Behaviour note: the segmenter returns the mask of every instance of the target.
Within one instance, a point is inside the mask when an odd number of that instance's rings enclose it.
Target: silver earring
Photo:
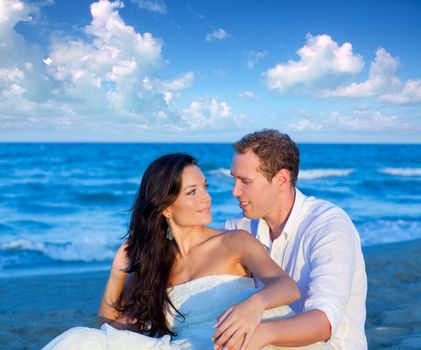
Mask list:
[[[174,239],[173,235],[173,231],[172,231],[170,223],[171,223],[172,219],[170,216],[168,219],[167,217],[167,222],[168,226],[166,232],[166,238],[171,241],[172,240]]]

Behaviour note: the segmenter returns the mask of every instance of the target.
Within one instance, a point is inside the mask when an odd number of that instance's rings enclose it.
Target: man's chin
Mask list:
[[[255,219],[259,219],[260,217],[253,214],[253,213],[249,211],[243,210],[242,212],[244,217],[245,217],[251,220]]]

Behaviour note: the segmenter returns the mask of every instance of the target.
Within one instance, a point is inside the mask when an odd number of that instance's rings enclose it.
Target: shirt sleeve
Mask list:
[[[357,244],[355,228],[345,214],[337,214],[325,218],[312,230],[310,240],[309,249],[307,253],[311,265],[310,276],[310,280],[308,294],[304,306],[304,311],[316,309],[323,311],[326,315],[331,325],[331,335],[334,337],[344,314],[350,295],[353,280],[355,265],[355,259],[357,248]]]

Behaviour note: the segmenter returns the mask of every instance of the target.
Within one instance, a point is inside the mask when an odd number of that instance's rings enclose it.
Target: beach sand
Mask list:
[[[106,272],[11,278],[0,278],[0,349],[39,349],[60,333],[74,326],[96,326],[96,314],[107,276]],[[370,349],[421,349],[421,240],[364,248],[369,284],[367,304],[367,314],[366,331]]]
[[[389,349],[400,350],[421,349],[421,240],[369,247],[364,252],[368,277],[368,287],[367,310],[366,332],[370,349]]]

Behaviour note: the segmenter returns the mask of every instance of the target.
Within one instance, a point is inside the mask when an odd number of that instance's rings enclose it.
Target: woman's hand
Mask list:
[[[114,258],[111,269],[110,273],[104,293],[103,297],[101,301],[98,313],[99,319],[101,324],[107,322],[114,321],[120,317],[120,314],[113,306],[115,302],[120,296],[122,291],[128,274],[126,271],[128,264],[127,252],[126,251],[127,243],[124,243],[118,250]]]
[[[114,272],[122,272],[126,273],[127,267],[128,269],[128,260],[127,253],[126,249],[128,244],[126,242],[119,248],[113,260],[112,266],[111,270]]]
[[[241,339],[244,339],[241,344],[241,349],[246,349],[247,346],[256,328],[260,324],[263,313],[267,305],[267,301],[259,293],[255,293],[244,301],[234,305],[225,311],[218,319],[214,328],[218,328],[212,338],[215,342],[215,346],[214,349],[224,348],[224,349],[239,348],[237,346]]]
[[[268,336],[265,332],[263,328],[264,328],[265,324],[263,321],[261,324],[259,324],[254,333],[251,337],[248,344],[246,348],[246,350],[260,350],[266,346],[267,345],[269,345],[268,340]]]

